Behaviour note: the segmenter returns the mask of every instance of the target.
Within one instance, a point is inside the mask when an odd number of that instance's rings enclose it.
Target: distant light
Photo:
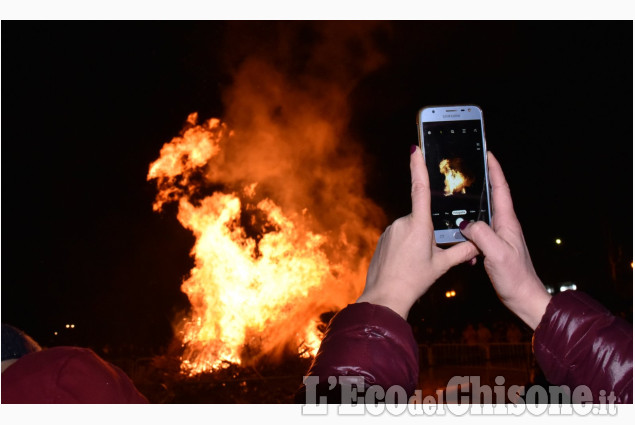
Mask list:
[[[559,245],[562,243],[562,240],[558,238],[556,240],[555,238],[555,242],[558,246]]]
[[[633,268],[633,261],[631,261],[630,266],[631,264],[631,268]]]
[[[563,292],[569,290],[577,290],[577,285],[573,283],[569,284],[565,284],[560,286],[560,292]]]
[[[65,326],[66,328],[70,328],[70,324],[66,324]]]
[[[57,330],[56,332],[55,330],[54,335],[57,336],[58,334]]]
[[[449,291],[448,290],[445,294],[446,298],[456,297],[454,296],[456,296],[456,292],[453,290]]]
[[[73,324],[71,324],[70,327],[73,328],[76,326]]]
[[[553,287],[549,286],[546,286],[546,289],[549,294],[553,294],[554,292],[554,291]]]

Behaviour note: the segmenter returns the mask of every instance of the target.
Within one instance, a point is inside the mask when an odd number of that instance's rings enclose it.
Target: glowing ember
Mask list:
[[[452,168],[449,159],[443,159],[439,165],[440,172],[445,176],[444,196],[450,196],[456,193],[466,193],[466,187],[470,187],[471,180],[466,178],[460,171]]]

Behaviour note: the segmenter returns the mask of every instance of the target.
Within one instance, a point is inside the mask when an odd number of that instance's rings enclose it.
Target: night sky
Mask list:
[[[194,239],[176,220],[173,207],[158,215],[151,210],[156,188],[146,177],[149,164],[158,157],[161,146],[179,133],[189,113],[197,111],[202,118],[223,117],[223,94],[232,84],[232,72],[245,58],[274,51],[281,38],[294,34],[290,61],[275,64],[289,73],[302,65],[304,51],[320,41],[320,23],[232,22],[2,22],[2,321],[22,328],[44,344],[71,343],[101,348],[106,344],[158,348],[169,344],[173,317],[189,305],[179,286],[193,264],[188,254]],[[363,146],[367,156],[367,193],[386,213],[387,223],[410,212],[408,148],[417,142],[415,115],[425,105],[472,103],[483,108],[488,146],[502,164],[536,269],[546,284],[573,281],[616,311],[632,316],[633,154],[632,22],[502,22],[399,22],[368,25],[367,38],[384,60],[381,66],[361,77],[350,95],[349,134]],[[424,315],[429,324],[465,320],[466,314],[486,321],[500,306],[485,279],[481,263],[473,268],[461,266],[437,284],[413,311],[415,323]],[[461,288],[452,319],[432,307],[448,287]],[[68,322],[76,325],[75,332],[53,337]],[[345,30],[346,21],[328,28],[331,35]],[[352,56],[350,62],[332,64],[344,68],[355,62]],[[612,279],[610,261],[614,261],[616,273]]]

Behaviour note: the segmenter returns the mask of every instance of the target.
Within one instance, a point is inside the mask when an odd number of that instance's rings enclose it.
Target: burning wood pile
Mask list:
[[[331,75],[326,79],[318,77],[327,63],[348,52],[321,48],[305,62],[305,72],[290,78],[263,59],[247,59],[235,74],[233,87],[226,93],[226,112],[223,120],[214,118],[201,121],[195,112],[190,115],[181,133],[163,146],[159,157],[149,167],[148,180],[156,182],[158,193],[153,207],[158,213],[173,202],[177,207],[177,220],[197,238],[190,253],[196,263],[182,283],[181,289],[188,296],[191,307],[185,318],[175,323],[175,331],[182,348],[179,367],[182,374],[191,378],[209,373],[243,376],[263,364],[277,364],[291,353],[298,359],[309,359],[317,352],[322,335],[318,327],[321,313],[336,311],[355,300],[363,288],[367,267],[384,223],[383,213],[364,193],[364,156],[362,148],[346,134],[349,112],[347,98],[359,76],[355,74]]]

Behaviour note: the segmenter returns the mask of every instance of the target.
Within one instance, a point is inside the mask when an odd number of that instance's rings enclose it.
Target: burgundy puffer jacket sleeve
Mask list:
[[[399,385],[405,390],[408,396],[412,395],[416,389],[419,371],[418,360],[418,348],[409,324],[393,310],[383,306],[367,303],[358,303],[349,305],[333,317],[327,329],[319,350],[306,376],[319,376],[318,396],[327,395],[328,402],[337,402],[337,388],[329,392],[329,377],[340,377],[344,376],[355,377],[363,377],[365,388],[376,384],[386,390],[394,385]],[[303,402],[305,388],[303,386],[296,396],[296,402]]]
[[[632,403],[633,381],[633,350],[632,325],[621,319],[614,316],[599,303],[583,293],[575,291],[567,291],[552,298],[541,321],[534,334],[534,352],[537,361],[549,382],[555,385],[568,385],[571,390],[580,385],[586,385],[591,391],[596,402],[603,389],[608,397],[613,390],[617,403]]]

